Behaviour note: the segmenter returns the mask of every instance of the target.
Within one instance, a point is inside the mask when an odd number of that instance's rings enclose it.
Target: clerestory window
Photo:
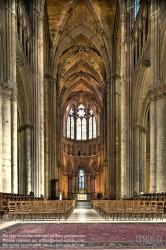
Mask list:
[[[96,118],[93,110],[92,107],[87,107],[83,104],[81,103],[75,111],[73,106],[68,113],[67,122],[67,138],[79,140],[85,140],[95,138],[97,137],[97,131]]]
[[[76,139],[79,140],[86,140],[87,138],[87,126],[86,117],[85,106],[82,104],[81,103],[78,107],[77,116],[77,126],[76,131],[77,129],[77,134]]]
[[[71,108],[68,116],[67,125],[67,138],[75,139],[74,138],[74,110],[75,109]]]

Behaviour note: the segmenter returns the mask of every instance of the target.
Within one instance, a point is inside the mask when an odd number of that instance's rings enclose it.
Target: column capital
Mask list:
[[[7,87],[6,88],[3,84],[2,88],[1,92],[2,90],[2,97],[5,99],[11,100],[11,89]]]
[[[21,125],[18,129],[18,131],[19,133],[23,131],[24,130],[28,129],[26,128],[33,129],[35,126],[32,124],[25,124]]]
[[[11,100],[13,101],[17,101],[17,93],[18,93],[17,89],[13,88],[15,89],[12,89],[11,94]]]
[[[165,99],[166,97],[166,85],[165,83],[163,84],[157,84],[156,86],[152,85],[154,86],[149,90],[148,95],[150,102],[154,102],[159,100],[161,99]]]
[[[147,134],[147,130],[146,127],[140,125],[140,124],[136,124],[132,126],[133,130],[137,130],[137,129],[144,133],[145,134]]]

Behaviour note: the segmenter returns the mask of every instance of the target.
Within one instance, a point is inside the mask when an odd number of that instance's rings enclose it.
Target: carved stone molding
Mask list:
[[[161,99],[165,99],[166,97],[166,84],[160,84],[155,87],[149,90],[148,95],[148,96],[150,100],[150,102],[154,102],[159,100]]]
[[[2,83],[0,81],[0,95],[2,95]]]
[[[19,133],[27,129],[28,128],[33,129],[34,127],[34,125],[30,124],[23,124],[25,125],[21,125],[18,129],[17,132],[18,130],[18,134]]]
[[[133,131],[134,130],[138,129],[145,134],[147,134],[147,132],[148,130],[144,127],[138,124],[131,126],[133,127]]]
[[[18,93],[17,89],[13,89],[11,93],[11,100],[13,101],[17,101],[17,93]]]
[[[2,89],[2,98],[6,99],[11,100],[11,89],[8,88],[3,86]]]
[[[149,60],[145,60],[142,62],[142,66],[146,68],[149,68],[150,66],[150,61]]]

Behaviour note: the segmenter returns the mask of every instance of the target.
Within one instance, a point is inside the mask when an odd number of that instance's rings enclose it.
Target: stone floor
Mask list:
[[[0,221],[0,229],[4,228],[8,226],[13,225],[17,223],[46,223],[50,222],[59,223],[123,223],[121,222],[126,223],[131,222],[129,223],[142,222],[148,222],[154,223],[158,222],[163,223],[161,222],[166,222],[166,214],[164,214],[164,218],[163,221],[159,219],[149,220],[148,219],[144,220],[142,219],[138,221],[134,220],[126,220],[122,218],[121,220],[115,220],[113,221],[112,219],[106,220],[102,217],[92,208],[91,209],[90,203],[82,202],[79,203],[77,203],[77,205],[75,209],[71,215],[67,220],[61,219],[60,221],[58,220],[35,220],[37,221],[31,220],[27,220],[21,221],[23,220],[17,220],[9,221],[8,217],[7,216],[1,220]]]

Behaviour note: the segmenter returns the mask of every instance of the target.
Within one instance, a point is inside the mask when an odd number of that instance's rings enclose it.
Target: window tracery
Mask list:
[[[76,111],[74,107],[71,107],[71,109],[69,111],[67,119],[67,127],[66,125],[67,133],[67,138],[79,140],[85,140],[95,138],[97,137],[97,129],[96,118],[93,110],[92,107],[86,107],[82,102],[78,107]]]

